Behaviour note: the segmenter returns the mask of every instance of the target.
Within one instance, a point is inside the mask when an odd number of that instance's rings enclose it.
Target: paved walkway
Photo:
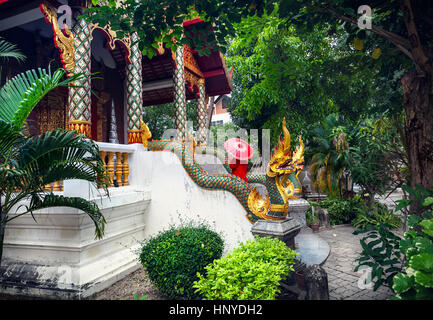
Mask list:
[[[384,300],[393,295],[392,290],[384,286],[380,287],[376,292],[372,289],[365,288],[363,289],[359,288],[358,283],[361,277],[362,273],[357,273],[353,271],[357,264],[355,260],[359,258],[362,249],[359,241],[362,235],[353,235],[354,227],[347,225],[335,226],[330,229],[325,229],[315,233],[328,242],[331,249],[330,254],[323,266],[328,275],[328,280],[330,300]]]

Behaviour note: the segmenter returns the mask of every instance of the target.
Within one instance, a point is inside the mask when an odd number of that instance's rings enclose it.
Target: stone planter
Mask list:
[[[318,223],[314,224],[311,224],[310,227],[313,231],[314,232],[318,232],[319,230],[320,224]]]

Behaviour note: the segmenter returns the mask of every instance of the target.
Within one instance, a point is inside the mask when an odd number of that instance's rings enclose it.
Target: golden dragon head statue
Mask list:
[[[152,136],[152,135],[146,123],[144,123],[140,118],[140,130],[141,140],[145,148],[148,148],[148,141]]]
[[[291,148],[291,139],[290,134],[286,126],[286,121],[284,117],[282,124],[282,128],[284,137],[283,138],[280,136],[278,145],[275,149],[271,156],[268,166],[267,171],[267,175],[271,177],[282,175],[288,175],[302,171],[304,164],[304,143],[299,135],[299,145],[296,149],[292,155]]]

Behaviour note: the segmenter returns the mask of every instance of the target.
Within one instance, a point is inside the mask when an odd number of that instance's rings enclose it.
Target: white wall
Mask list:
[[[144,157],[145,175],[145,180],[151,184],[151,202],[145,215],[145,236],[154,235],[160,231],[168,228],[170,224],[178,225],[183,220],[207,221],[225,240],[224,254],[238,246],[238,242],[243,242],[253,237],[251,231],[252,224],[247,220],[245,210],[234,195],[224,190],[207,190],[199,187],[187,174],[176,155],[169,152],[147,152]]]
[[[226,112],[228,113],[217,114],[213,114],[212,117],[212,122],[219,121],[223,121],[223,124],[230,122],[232,122],[231,116],[230,113]]]

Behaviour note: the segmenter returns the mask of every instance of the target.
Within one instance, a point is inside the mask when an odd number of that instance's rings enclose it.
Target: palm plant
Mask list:
[[[0,62],[3,61],[9,61],[10,58],[12,58],[19,61],[24,61],[25,59],[25,55],[19,50],[17,46],[7,41],[1,37],[0,38]],[[1,75],[2,71],[2,67],[0,64],[0,81],[2,84]]]
[[[347,167],[347,160],[348,144],[346,138],[346,130],[341,118],[331,113],[325,120],[323,124],[317,127],[312,130],[312,138],[306,149],[306,157],[309,161],[310,165],[310,172],[315,189],[326,193],[331,196],[341,195],[341,182],[343,175]]]
[[[103,163],[99,155],[99,148],[93,141],[73,132],[59,129],[33,137],[28,136],[23,128],[25,121],[30,113],[41,99],[51,90],[60,86],[68,86],[84,76],[80,73],[66,79],[66,70],[60,69],[53,72],[40,69],[28,71],[9,80],[0,90],[0,264],[1,260],[4,236],[6,224],[12,220],[24,214],[33,214],[33,211],[49,207],[65,206],[79,209],[83,211],[93,220],[95,227],[95,238],[101,238],[104,232],[105,220],[98,207],[95,203],[79,197],[68,197],[43,190],[46,185],[58,181],[73,179],[87,180],[95,185],[99,184],[107,192],[108,180]],[[25,207],[22,212],[17,213],[17,208]]]
[[[21,53],[21,52],[16,45],[11,43],[0,37],[0,59],[7,60],[10,58],[13,58],[19,61],[23,61],[25,58],[24,54]]]

